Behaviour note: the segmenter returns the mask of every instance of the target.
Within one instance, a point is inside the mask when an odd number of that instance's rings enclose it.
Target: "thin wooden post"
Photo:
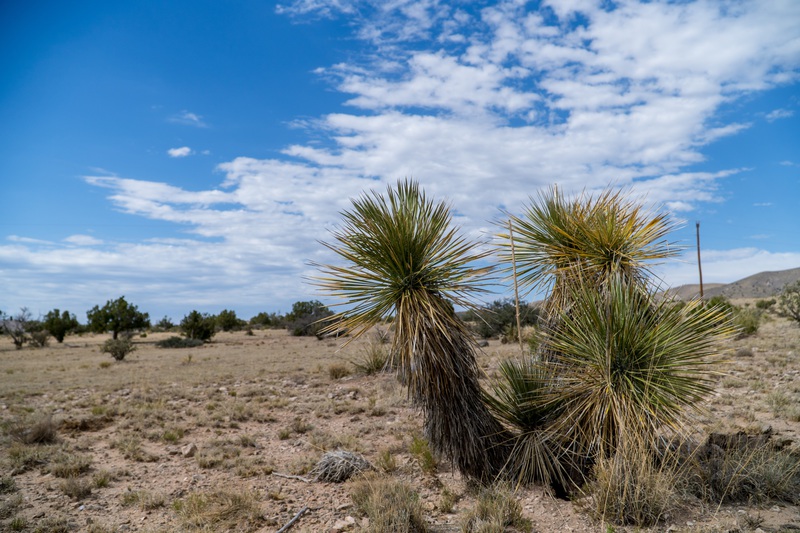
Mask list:
[[[696,230],[697,250],[697,254],[699,275],[700,297],[702,299],[704,295],[702,270],[701,263],[700,233],[700,222],[696,220]]]
[[[521,326],[520,313],[520,307],[518,289],[515,255],[515,249],[513,237],[513,226],[510,219],[508,222],[511,249],[512,270],[515,298],[516,319],[517,327],[518,339],[521,352],[524,356],[524,351]]]

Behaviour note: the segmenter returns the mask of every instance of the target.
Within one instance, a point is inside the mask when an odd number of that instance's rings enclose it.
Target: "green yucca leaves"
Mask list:
[[[560,316],[556,326],[544,333],[544,341],[555,355],[552,362],[557,368],[557,388],[553,392],[565,408],[558,424],[560,433],[579,443],[589,455],[608,455],[627,437],[654,440],[658,430],[666,428],[678,429],[687,409],[691,409],[712,390],[708,371],[718,341],[733,334],[735,330],[730,322],[720,322],[719,313],[696,302],[680,307],[665,301],[655,302],[651,296],[628,283],[620,276],[611,279],[607,292],[601,293],[583,283],[571,287],[572,308]]]
[[[334,233],[335,243],[325,245],[345,261],[345,266],[320,266],[324,274],[317,282],[325,291],[344,300],[353,307],[335,315],[330,330],[346,329],[358,337],[387,316],[394,316],[393,364],[408,387],[411,398],[424,411],[426,434],[435,452],[448,456],[462,473],[481,480],[489,480],[497,474],[505,459],[504,443],[507,438],[501,425],[492,417],[483,401],[473,339],[454,311],[454,305],[471,306],[470,295],[480,291],[490,267],[473,268],[473,262],[486,256],[488,252],[476,253],[474,244],[465,241],[451,225],[451,216],[447,204],[430,201],[415,182],[405,181],[388,190],[385,196],[374,192],[354,201],[352,211],[344,213],[344,226]]]
[[[574,199],[565,198],[555,186],[532,201],[522,217],[509,216],[513,235],[513,256],[516,262],[517,280],[522,287],[537,291],[550,291],[546,312],[555,311],[568,305],[568,287],[576,276],[592,281],[599,290],[613,275],[621,275],[632,283],[642,286],[647,284],[650,264],[676,255],[680,249],[664,239],[675,227],[665,214],[648,212],[641,206],[626,198],[623,192],[608,190],[595,197],[582,195]],[[512,233],[504,231],[499,234],[501,241],[500,258],[503,263],[510,264],[512,259]]]
[[[373,192],[353,201],[353,210],[343,213],[344,226],[332,234],[337,242],[325,245],[345,260],[346,266],[320,266],[325,275],[317,280],[321,288],[353,305],[352,309],[338,314],[339,326],[360,335],[382,319],[397,313],[399,308],[435,312],[435,299],[447,300],[454,305],[471,307],[470,296],[484,290],[482,286],[491,267],[475,268],[470,265],[487,256],[489,252],[475,252],[475,245],[463,239],[451,225],[451,214],[447,204],[430,201],[415,182],[403,181],[384,195]]]

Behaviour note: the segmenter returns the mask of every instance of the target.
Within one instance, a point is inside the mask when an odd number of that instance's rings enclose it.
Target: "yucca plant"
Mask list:
[[[324,244],[346,262],[345,266],[318,265],[324,274],[317,281],[322,289],[342,299],[352,307],[335,315],[331,330],[346,329],[357,338],[387,317],[394,316],[394,332],[391,363],[407,386],[413,402],[423,410],[425,432],[434,451],[451,459],[461,473],[487,482],[501,470],[506,458],[508,436],[484,403],[475,355],[476,345],[468,329],[456,316],[453,305],[471,308],[473,295],[482,291],[490,267],[474,268],[475,261],[485,257],[488,252],[475,252],[475,245],[465,240],[452,225],[449,206],[429,200],[415,182],[403,181],[383,195],[373,192],[353,201],[353,210],[343,213],[344,222],[341,228],[333,232],[335,243]]]
[[[664,300],[656,301],[648,294],[630,285],[620,277],[612,278],[605,292],[598,292],[592,285],[580,284],[571,288],[571,309],[560,316],[556,327],[544,331],[543,341],[555,355],[552,364],[556,377],[551,400],[563,405],[563,412],[556,425],[557,432],[580,446],[588,457],[610,456],[626,437],[654,443],[659,430],[679,430],[688,410],[694,409],[700,400],[712,391],[710,369],[718,341],[732,335],[735,330],[730,322],[720,324],[718,312],[696,301],[680,308]]]
[[[555,186],[533,199],[522,217],[510,215],[510,222],[513,233],[513,257],[516,262],[517,281],[521,287],[534,291],[549,293],[543,309],[546,321],[569,307],[571,292],[569,288],[579,281],[590,284],[601,291],[615,275],[642,290],[647,290],[651,274],[650,269],[654,263],[674,256],[681,250],[665,238],[675,227],[666,214],[649,211],[625,196],[625,192],[608,189],[595,197],[584,194],[569,200]],[[512,259],[511,232],[500,232],[500,258],[502,263],[510,266]]]
[[[653,452],[658,431],[678,429],[686,412],[710,391],[708,356],[715,354],[715,342],[733,332],[729,322],[720,320],[719,312],[693,302],[681,308],[656,299],[651,266],[676,254],[678,249],[665,238],[674,226],[666,214],[649,211],[626,197],[624,192],[608,190],[596,196],[582,195],[568,200],[555,187],[534,199],[522,217],[510,216],[511,231],[501,234],[500,259],[506,263],[515,260],[518,280],[522,287],[546,292],[540,340],[528,367],[503,368],[490,405],[516,437],[508,468],[521,478],[532,477],[547,481],[574,480],[575,470],[587,476],[593,463],[645,442]]]
[[[502,361],[498,370],[500,377],[492,385],[492,395],[486,394],[486,402],[495,414],[513,433],[513,443],[504,471],[505,477],[514,480],[518,485],[539,482],[557,487],[565,487],[570,469],[568,450],[569,446],[551,429],[563,412],[563,404],[553,397],[552,390],[553,381],[552,366],[527,357]]]

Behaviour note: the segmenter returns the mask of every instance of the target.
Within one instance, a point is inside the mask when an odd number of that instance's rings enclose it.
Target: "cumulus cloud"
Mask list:
[[[185,146],[177,148],[172,148],[167,151],[168,155],[173,158],[181,158],[186,157],[192,154],[193,152],[190,147]]]

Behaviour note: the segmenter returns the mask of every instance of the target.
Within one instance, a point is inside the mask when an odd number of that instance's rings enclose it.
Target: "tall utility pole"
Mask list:
[[[696,231],[697,249],[698,267],[699,273],[700,291],[700,298],[702,299],[704,294],[703,287],[703,280],[701,262],[700,239],[700,222],[696,220]]]

